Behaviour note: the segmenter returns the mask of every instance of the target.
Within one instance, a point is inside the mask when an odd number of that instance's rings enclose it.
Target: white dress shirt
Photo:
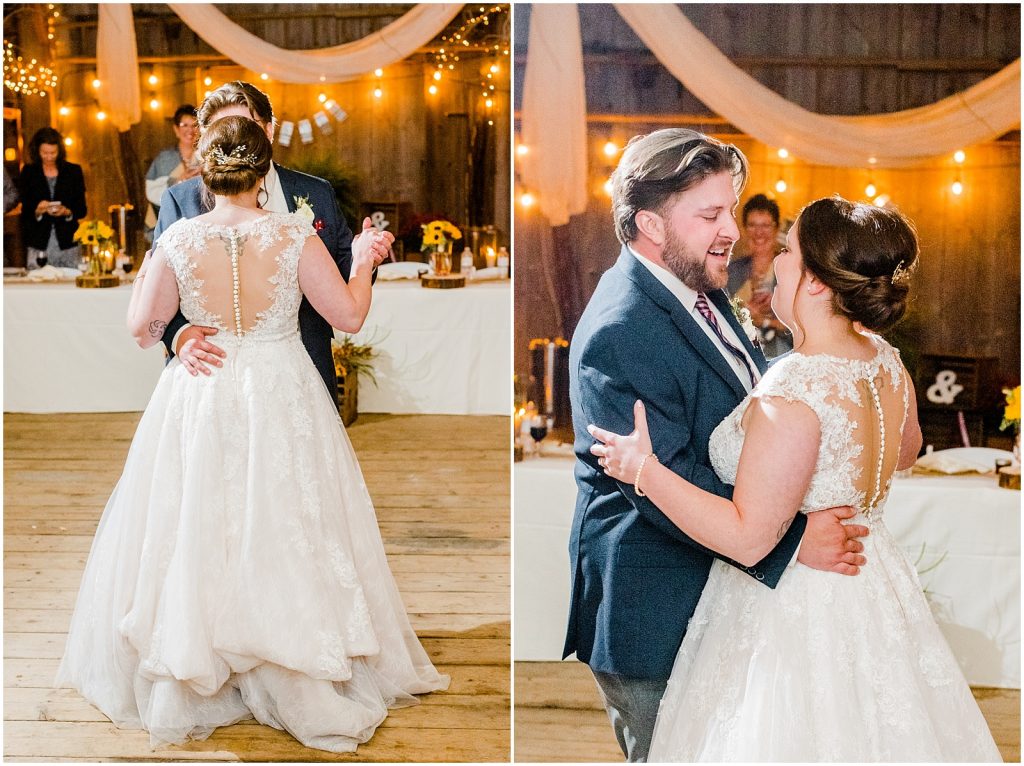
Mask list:
[[[630,253],[650,271],[652,275],[668,289],[695,320],[733,370],[747,391],[751,390],[750,377],[746,368],[724,345],[707,321],[696,308],[698,293],[687,285],[670,271],[635,252],[632,248],[627,246]],[[725,337],[738,349],[744,353],[756,378],[760,379],[758,368],[749,355],[742,341],[738,338],[731,325],[712,301],[708,297],[708,305],[718,321],[719,327]]]

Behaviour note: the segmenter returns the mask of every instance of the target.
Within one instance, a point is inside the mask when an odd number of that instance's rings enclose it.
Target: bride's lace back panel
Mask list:
[[[302,296],[298,283],[298,260],[307,237],[316,235],[313,227],[293,214],[269,214],[252,222],[232,227],[209,224],[199,219],[182,219],[167,229],[159,240],[178,283],[181,312],[193,324],[215,327],[237,338],[274,338],[297,330],[297,315]]]
[[[794,352],[776,363],[757,386],[751,396],[780,398],[804,403],[814,411],[821,425],[821,439],[815,472],[801,508],[805,512],[848,504],[868,513],[869,518],[884,500],[899,457],[901,439],[908,407],[908,385],[898,351],[878,336],[869,336],[878,350],[873,360],[861,361],[823,355],[805,356]],[[744,437],[742,418],[750,402],[749,396],[720,424],[711,437],[711,460],[720,479],[734,485]],[[884,425],[884,454],[881,448]],[[784,459],[778,469],[785,471]]]

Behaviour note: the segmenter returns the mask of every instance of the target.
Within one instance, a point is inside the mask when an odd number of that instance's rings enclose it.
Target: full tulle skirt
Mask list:
[[[414,695],[446,688],[449,680],[435,670],[411,628],[385,556],[374,510],[351,446],[330,397],[296,333],[281,339],[249,341],[218,336],[228,355],[225,365],[210,376],[191,377],[176,359],[165,369],[136,431],[122,475],[102,515],[84,574],[56,684],[75,687],[120,727],[148,729],[155,745],[204,738],[216,728],[250,717],[290,733],[304,745],[343,753],[368,740],[391,708],[416,703]]]
[[[659,713],[649,758],[650,762],[839,762],[998,762],[1002,760],[986,723],[954,657],[933,618],[913,566],[882,523],[874,523],[870,536],[864,539],[867,564],[856,577],[820,572],[796,563],[789,568],[774,591],[724,562],[716,562],[679,652]]]

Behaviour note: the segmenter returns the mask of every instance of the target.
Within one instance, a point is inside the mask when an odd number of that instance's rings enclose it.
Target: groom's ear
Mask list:
[[[639,210],[635,216],[635,220],[638,231],[644,235],[655,244],[660,246],[664,244],[665,238],[664,221],[661,216],[651,211],[643,210]]]

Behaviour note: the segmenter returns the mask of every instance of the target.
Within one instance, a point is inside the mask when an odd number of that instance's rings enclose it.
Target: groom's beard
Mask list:
[[[674,230],[668,228],[661,256],[667,267],[687,286],[697,292],[708,292],[726,287],[728,283],[728,256],[724,261],[726,268],[708,262],[709,257],[706,252],[699,255],[693,254],[690,250],[677,236]],[[732,245],[727,245],[726,250],[730,249]]]

